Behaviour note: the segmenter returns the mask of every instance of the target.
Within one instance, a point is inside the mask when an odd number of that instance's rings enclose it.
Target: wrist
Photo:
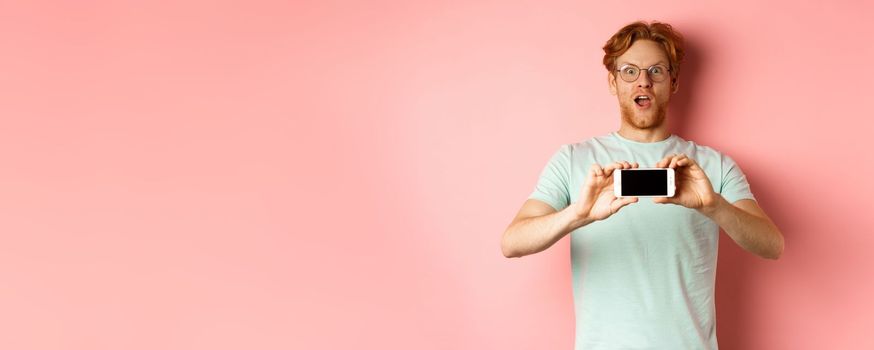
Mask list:
[[[566,209],[570,228],[575,229],[584,226],[596,220],[588,218],[588,211],[583,208],[580,201],[573,203]]]
[[[701,213],[708,217],[712,218],[720,211],[721,211],[728,202],[719,194],[714,194],[714,199],[709,205],[705,205],[698,209]]]

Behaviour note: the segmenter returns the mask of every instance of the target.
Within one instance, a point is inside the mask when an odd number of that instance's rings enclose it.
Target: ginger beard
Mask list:
[[[632,96],[622,96],[620,103],[620,111],[623,122],[638,129],[653,129],[663,125],[666,116],[669,99],[659,101],[657,96],[655,101],[651,102],[649,106],[645,108],[638,106],[634,101]]]

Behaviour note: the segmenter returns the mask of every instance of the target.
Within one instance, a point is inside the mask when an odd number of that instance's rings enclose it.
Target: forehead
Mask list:
[[[661,45],[654,41],[648,40],[639,40],[634,42],[630,48],[624,53],[618,57],[616,62],[618,67],[624,64],[633,64],[642,67],[646,67],[657,64],[668,65],[669,61],[668,58]]]

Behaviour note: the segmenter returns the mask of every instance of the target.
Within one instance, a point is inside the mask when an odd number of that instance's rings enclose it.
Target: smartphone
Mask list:
[[[613,174],[614,178],[614,193],[616,197],[673,197],[675,193],[675,171],[671,168],[635,168],[631,169],[614,170]]]

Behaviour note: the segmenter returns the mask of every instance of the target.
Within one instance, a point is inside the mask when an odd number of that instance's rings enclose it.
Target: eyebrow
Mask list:
[[[643,65],[639,65],[634,63],[629,62],[625,61],[627,62],[621,62],[617,63],[617,67],[620,67],[626,64],[632,64],[639,67],[643,67]],[[651,66],[660,64],[666,66],[668,66],[668,64],[660,60],[653,64],[646,67],[651,67]]]

